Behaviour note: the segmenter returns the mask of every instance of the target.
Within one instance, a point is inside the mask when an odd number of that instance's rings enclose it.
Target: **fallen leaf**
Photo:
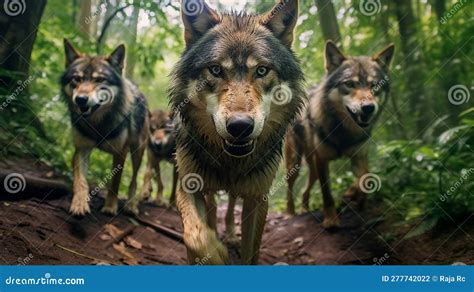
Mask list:
[[[115,226],[111,224],[106,224],[104,227],[105,232],[111,236],[113,238],[115,238],[119,236],[122,232],[120,229]]]
[[[125,243],[130,246],[136,249],[142,249],[143,246],[142,243],[141,243],[130,236],[129,236],[125,238]]]

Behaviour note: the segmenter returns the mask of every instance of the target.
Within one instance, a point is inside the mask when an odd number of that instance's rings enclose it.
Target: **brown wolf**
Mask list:
[[[117,199],[121,177],[127,153],[131,153],[133,173],[128,195],[130,201],[125,205],[125,210],[134,213],[138,213],[136,191],[136,179],[148,138],[148,127],[147,104],[144,96],[132,82],[122,76],[125,56],[125,48],[122,44],[108,57],[97,56],[93,57],[82,55],[65,39],[66,68],[61,78],[61,91],[69,109],[72,124],[73,140],[75,151],[73,162],[73,197],[69,212],[75,215],[83,215],[90,212],[89,203],[89,188],[87,180],[89,157],[92,150],[96,148],[112,154],[113,158],[111,182],[102,212],[116,214],[118,210],[118,203]]]
[[[272,183],[281,159],[283,138],[287,127],[297,115],[306,97],[303,82],[303,72],[291,49],[293,33],[298,17],[298,0],[282,0],[268,13],[261,15],[249,15],[245,13],[219,13],[209,7],[204,1],[184,0],[181,8],[185,31],[186,49],[173,71],[170,92],[172,106],[177,113],[177,162],[181,182],[177,195],[177,205],[182,217],[184,228],[184,238],[190,263],[224,264],[228,262],[227,250],[218,239],[215,229],[215,211],[214,194],[220,190],[226,190],[231,196],[243,198],[242,230],[242,264],[256,264],[268,207],[268,203],[264,198]],[[206,205],[206,195],[210,204]]]
[[[144,183],[141,197],[146,199],[151,198],[152,186],[152,179],[153,171],[155,172],[157,184],[157,195],[155,200],[158,205],[166,205],[163,201],[163,192],[164,186],[161,178],[160,163],[162,161],[170,162],[173,166],[173,176],[172,189],[170,199],[170,203],[172,206],[175,202],[175,196],[178,176],[175,156],[176,148],[176,135],[174,127],[174,118],[171,114],[161,110],[155,110],[150,113],[150,136],[148,146],[148,160],[144,178]]]
[[[330,189],[329,170],[329,162],[340,157],[350,157],[352,164],[352,168],[357,179],[346,193],[347,198],[362,204],[366,195],[361,189],[359,182],[362,176],[368,173],[368,141],[373,127],[387,98],[389,87],[388,69],[394,52],[394,46],[390,45],[374,56],[346,57],[340,51],[331,41],[326,44],[326,75],[319,86],[309,91],[309,102],[299,121],[289,128],[285,144],[285,154],[288,176],[287,209],[288,213],[294,213],[293,188],[299,170],[296,166],[301,164],[301,157],[305,158],[309,168],[309,177],[303,195],[302,210],[308,210],[310,191],[315,181],[319,178],[323,195],[324,209],[324,217],[323,226],[327,228],[340,226]]]

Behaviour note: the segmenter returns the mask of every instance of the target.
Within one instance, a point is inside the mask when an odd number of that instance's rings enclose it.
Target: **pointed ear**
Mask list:
[[[125,63],[126,50],[124,45],[122,44],[121,44],[113,51],[107,59],[108,62],[118,69],[119,72],[122,73]]]
[[[210,29],[216,25],[220,22],[220,17],[218,13],[207,5],[205,0],[181,0],[181,13],[183,22],[185,29],[185,37],[186,47],[192,44],[200,38]]]
[[[378,63],[382,68],[387,69],[389,68],[394,52],[395,48],[394,44],[390,44],[378,53],[373,56],[372,59]]]
[[[325,67],[327,71],[327,72],[331,72],[339,67],[346,59],[346,58],[336,45],[330,40],[326,42],[325,53]]]
[[[294,31],[298,18],[298,0],[280,0],[271,10],[262,16],[261,24],[265,26],[272,31],[275,36],[282,41],[282,43],[288,47],[291,47],[294,37]]]
[[[64,39],[65,58],[66,69],[74,60],[75,60],[81,57],[80,53],[77,51],[67,39]]]

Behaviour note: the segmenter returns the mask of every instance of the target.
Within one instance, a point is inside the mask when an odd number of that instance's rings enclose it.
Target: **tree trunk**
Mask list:
[[[21,1],[17,2],[2,0],[1,2],[0,17],[0,87],[9,90],[17,86],[17,81],[27,79],[29,75],[29,66],[33,47],[42,15],[47,1],[43,0],[28,1],[24,6]],[[8,5],[8,3],[17,3],[18,5]],[[6,9],[7,5],[10,9]]]
[[[423,130],[429,121],[430,112],[425,109],[429,108],[430,101],[424,95],[423,89],[421,85],[424,81],[423,78],[421,54],[417,38],[418,34],[417,21],[414,15],[411,0],[400,0],[395,4],[395,11],[397,18],[401,43],[401,48],[403,55],[403,61],[402,65],[404,69],[404,76],[393,76],[399,79],[393,82],[406,82],[406,99],[403,100],[407,102],[409,115],[404,116],[417,118],[417,120],[412,121],[415,125],[415,133],[410,133],[416,135]]]
[[[323,36],[326,41],[331,40],[341,46],[341,35],[340,33],[334,6],[331,0],[314,0],[317,7]]]
[[[85,37],[88,39],[91,39],[91,31],[92,15],[91,17],[92,11],[92,1],[90,0],[81,0],[80,3],[80,7],[79,14],[76,21],[76,27],[79,32]]]
[[[138,21],[140,10],[140,6],[134,6],[133,11],[130,17],[130,22],[128,28],[129,39],[128,41],[127,56],[126,77],[133,78],[135,64],[136,62],[136,52],[135,48],[136,48],[137,37]]]

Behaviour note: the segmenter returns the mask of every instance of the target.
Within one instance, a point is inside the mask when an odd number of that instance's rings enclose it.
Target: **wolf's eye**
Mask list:
[[[344,86],[348,87],[346,88],[351,88],[351,89],[356,87],[356,83],[354,81],[350,80],[343,82]]]
[[[269,72],[269,68],[264,66],[259,66],[257,69],[257,76],[258,78],[262,78],[266,76]]]
[[[103,77],[98,77],[94,79],[96,81],[94,82],[101,83],[102,83],[106,81],[107,80]]]
[[[209,67],[209,70],[212,75],[219,78],[220,77],[222,77],[222,70],[221,66],[217,65],[213,65]]]
[[[71,80],[71,84],[75,85],[79,84],[82,80],[82,78],[78,76],[73,76]]]

